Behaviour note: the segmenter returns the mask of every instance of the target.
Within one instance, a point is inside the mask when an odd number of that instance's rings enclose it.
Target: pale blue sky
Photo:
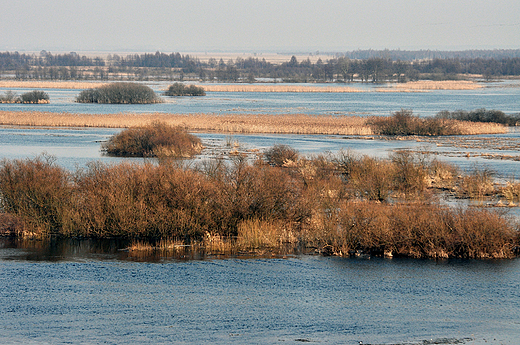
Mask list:
[[[160,51],[167,52],[236,51],[311,52],[316,50],[337,52],[360,49],[435,49],[439,50],[520,48],[520,0],[284,0],[100,0],[0,0],[0,51],[38,51],[43,49],[51,51]]]

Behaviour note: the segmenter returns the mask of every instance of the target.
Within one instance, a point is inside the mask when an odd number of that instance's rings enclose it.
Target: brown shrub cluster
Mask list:
[[[458,121],[436,117],[434,118],[421,118],[418,116],[413,114],[412,110],[401,109],[403,110],[395,112],[391,116],[385,117],[373,117],[369,124],[372,126],[374,133],[385,135],[401,135],[405,136],[410,135],[433,136],[457,135],[466,134],[458,127]]]
[[[4,160],[0,165],[0,206],[3,212],[2,219],[16,219],[21,233],[38,236],[57,235],[102,238],[111,237],[173,239],[185,243],[196,241],[210,245],[213,250],[229,247],[225,239],[246,250],[263,247],[270,248],[289,243],[294,246],[314,246],[324,254],[353,255],[357,253],[417,257],[505,258],[514,256],[519,244],[518,228],[506,218],[494,212],[480,209],[456,209],[440,206],[429,195],[432,179],[453,178],[442,166],[405,152],[397,154],[387,161],[344,152],[338,155],[300,158],[282,166],[273,166],[262,160],[250,162],[238,155],[230,162],[213,160],[194,168],[181,167],[168,160],[160,163],[106,165],[95,163],[82,170],[67,172],[47,157],[24,160]]]
[[[202,149],[202,144],[200,138],[188,133],[184,128],[172,126],[162,122],[155,122],[151,124],[143,127],[126,129],[110,138],[109,141],[102,145],[102,151],[114,156],[131,157],[190,157],[199,153]]]

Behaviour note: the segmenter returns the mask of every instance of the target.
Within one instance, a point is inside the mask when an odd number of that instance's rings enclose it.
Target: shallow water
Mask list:
[[[474,90],[436,90],[428,92],[374,92],[381,85],[367,84],[354,84],[350,86],[370,91],[358,93],[254,93],[232,92],[209,92],[203,97],[162,97],[165,103],[145,105],[81,104],[73,102],[81,90],[42,89],[50,95],[51,104],[39,105],[17,104],[0,104],[0,110],[65,112],[74,113],[151,113],[155,112],[174,113],[222,113],[298,114],[373,115],[388,115],[392,112],[402,109],[411,109],[420,116],[432,116],[442,110],[471,110],[482,108],[502,110],[507,113],[519,113],[518,99],[520,92],[520,82],[515,81],[496,83],[488,83],[486,87]],[[167,87],[169,83],[146,83],[160,95]],[[9,89],[19,95],[28,91],[26,89],[14,89],[0,88],[1,95]]]
[[[369,259],[328,258],[308,255],[269,259],[246,259],[238,257],[223,259],[204,258],[186,261],[166,258],[152,262],[133,262],[126,252],[117,251],[118,244],[104,246],[80,242],[70,243],[57,252],[47,249],[43,254],[32,248],[13,248],[4,241],[0,247],[0,280],[3,292],[0,296],[0,344],[27,343],[106,343],[110,344],[169,343],[261,344],[314,342],[325,344],[359,344],[418,343],[425,340],[446,344],[462,341],[467,344],[516,344],[520,336],[520,260],[500,261]]]

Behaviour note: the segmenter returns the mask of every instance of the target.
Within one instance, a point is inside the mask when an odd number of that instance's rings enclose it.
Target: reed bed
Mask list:
[[[140,114],[123,113],[115,114],[82,114],[39,112],[18,112],[0,111],[0,125],[66,127],[88,127],[121,128],[142,127],[154,122],[163,122],[172,126],[179,126],[190,131],[219,132],[230,133],[270,133],[293,134],[328,134],[351,135],[372,135],[372,130],[367,124],[367,118],[354,116],[308,115],[303,114],[273,115],[245,114],[231,114],[227,115],[198,113],[194,114],[168,114],[162,113]]]
[[[446,81],[437,81],[426,80],[422,81],[414,81],[410,82],[402,83],[391,84],[390,88],[381,88],[376,91],[384,91],[389,92],[393,91],[400,92],[411,92],[415,91],[436,90],[473,90],[478,89],[483,87],[482,85],[477,83],[473,81],[454,81],[450,80]]]
[[[294,114],[277,115],[259,114],[209,114],[205,113],[183,114],[150,113],[146,114],[125,113],[113,114],[84,114],[41,112],[22,112],[0,111],[0,125],[59,127],[85,127],[124,128],[143,127],[155,122],[163,122],[171,126],[178,126],[194,132],[251,133],[303,134],[352,135],[372,135],[378,133],[378,129],[371,124],[380,117],[345,116]],[[506,133],[508,129],[501,125],[490,123],[475,123],[452,120],[458,131],[453,134],[483,134]]]
[[[198,86],[203,88],[207,92],[285,92],[302,93],[306,92],[321,93],[352,93],[365,92],[367,91],[359,89],[343,86],[312,86],[290,85],[268,85],[246,84],[216,85],[209,85],[206,84]]]
[[[5,88],[26,88],[37,89],[41,88],[52,89],[87,89],[99,87],[107,84],[108,83],[96,82],[89,82],[67,81],[8,81],[4,80],[0,82],[0,87]]]

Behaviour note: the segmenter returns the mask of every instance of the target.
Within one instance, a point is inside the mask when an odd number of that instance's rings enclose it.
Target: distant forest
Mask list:
[[[116,54],[109,54],[106,58],[81,56],[76,53],[54,54],[42,50],[39,54],[29,54],[14,52],[0,52],[0,79],[38,80],[142,80],[248,82],[274,81],[281,82],[403,82],[423,79],[438,80],[450,80],[463,79],[473,75],[479,75],[489,80],[495,78],[511,76],[520,76],[520,50],[486,50],[444,51],[359,50],[350,52],[333,54],[334,58],[313,62],[308,58],[300,61],[294,56],[284,63],[274,63],[255,57],[231,59],[227,61],[212,59],[204,63],[197,58],[177,53],[166,54],[160,52],[120,56]]]

